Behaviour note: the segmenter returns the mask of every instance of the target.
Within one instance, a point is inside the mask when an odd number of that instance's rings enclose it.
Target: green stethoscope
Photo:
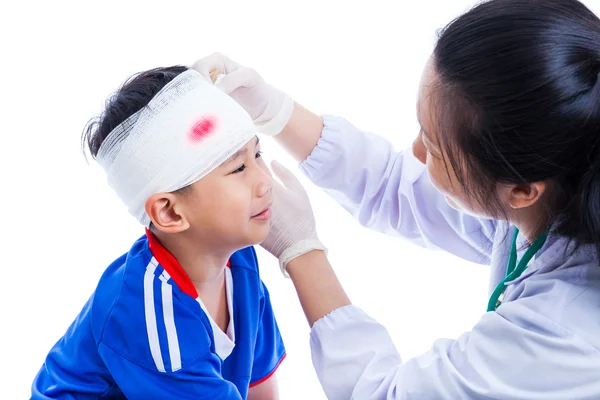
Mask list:
[[[520,277],[527,267],[529,262],[545,243],[548,235],[547,231],[535,240],[533,243],[525,253],[517,265],[517,238],[519,230],[515,228],[515,233],[513,238],[512,245],[505,278],[497,285],[490,298],[488,304],[487,311],[495,311],[500,306],[501,302],[500,298],[506,289],[506,282],[509,282]]]

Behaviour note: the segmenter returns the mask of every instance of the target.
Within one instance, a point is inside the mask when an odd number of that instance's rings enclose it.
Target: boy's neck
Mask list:
[[[192,239],[190,235],[180,234],[166,234],[158,232],[154,234],[164,247],[177,261],[191,280],[199,297],[202,301],[210,316],[224,333],[227,329],[231,317],[228,310],[225,282],[225,269],[232,252],[204,248],[197,239]]]
[[[208,249],[204,247],[197,241],[184,234],[165,234],[161,232],[155,232],[154,234],[161,243],[176,259],[187,274],[194,285],[199,291],[204,287],[222,284],[224,277],[224,269],[233,252],[215,248]]]

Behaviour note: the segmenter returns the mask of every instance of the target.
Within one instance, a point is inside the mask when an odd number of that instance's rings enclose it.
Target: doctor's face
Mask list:
[[[419,89],[417,108],[417,115],[421,128],[413,144],[413,155],[426,166],[429,177],[434,187],[444,195],[448,204],[457,210],[471,215],[488,217],[489,215],[480,204],[468,195],[457,178],[457,173],[450,162],[438,136],[443,133],[438,131],[439,124],[436,106],[432,100],[436,100],[436,87],[437,79],[432,60],[430,59],[423,72]]]

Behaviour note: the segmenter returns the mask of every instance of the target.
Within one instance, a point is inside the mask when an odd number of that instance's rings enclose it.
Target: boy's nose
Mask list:
[[[272,187],[273,178],[272,177],[269,171],[260,171],[262,172],[261,176],[261,180],[259,184],[257,186],[257,196],[262,197],[269,193]]]

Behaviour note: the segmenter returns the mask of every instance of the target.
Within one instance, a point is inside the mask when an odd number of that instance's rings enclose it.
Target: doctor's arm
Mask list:
[[[293,259],[288,263],[286,269],[294,285],[309,325],[312,327],[314,323],[327,315],[337,309],[351,304],[351,302],[334,272],[324,251],[320,250],[314,250]]]
[[[597,389],[589,387],[589,382],[596,382],[593,351],[586,342],[537,313],[526,298],[504,304],[495,312],[487,312],[472,329],[455,340],[445,339],[436,341],[429,351],[416,358],[403,362],[386,328],[351,303],[328,261],[325,251],[313,249],[316,238],[314,219],[306,194],[291,173],[278,166],[273,169],[285,186],[274,184],[273,229],[262,246],[278,258],[292,280],[311,329],[310,342],[313,365],[328,399],[481,399],[485,398],[522,399],[539,399],[588,398]],[[295,257],[282,259],[286,248],[296,246]]]
[[[220,54],[215,54],[198,61],[193,67],[208,78],[212,69],[224,75],[217,85],[239,103],[251,116],[260,132],[273,136],[300,164],[301,171],[316,185],[324,189],[362,225],[379,232],[406,238],[422,246],[440,248],[467,260],[483,264],[489,264],[496,227],[495,221],[476,218],[457,211],[447,204],[444,196],[436,190],[430,181],[424,166],[412,154],[411,150],[396,151],[391,143],[384,138],[361,130],[341,118],[326,116],[322,118],[296,103],[285,93],[269,85],[255,70],[243,66]]]
[[[473,328],[456,339],[439,339],[424,354],[404,362],[384,326],[350,303],[336,278],[323,252],[315,250],[288,262],[288,269],[311,327],[310,340],[311,354],[314,368],[328,399],[386,399],[390,400],[425,399],[538,399],[589,398],[596,388],[588,387],[595,373],[589,345],[566,330],[557,330],[555,324],[521,304],[506,303],[496,312],[487,312]]]

